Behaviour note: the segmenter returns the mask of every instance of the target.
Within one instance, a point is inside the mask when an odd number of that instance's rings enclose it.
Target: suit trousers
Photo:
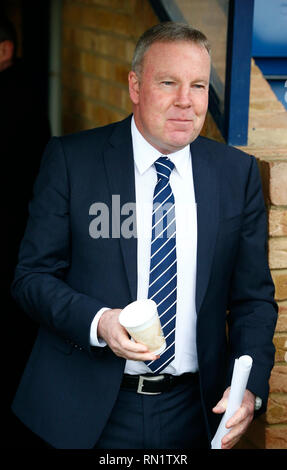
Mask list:
[[[107,423],[94,449],[208,449],[209,445],[200,397],[199,382],[179,384],[170,390],[157,395],[148,395],[140,394],[133,390],[121,388],[117,400]]]

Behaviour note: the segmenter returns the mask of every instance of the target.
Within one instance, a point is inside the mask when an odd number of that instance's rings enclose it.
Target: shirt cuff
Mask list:
[[[97,332],[97,328],[99,320],[102,315],[105,311],[109,310],[109,308],[105,307],[99,310],[96,314],[92,322],[90,330],[90,342],[91,346],[103,347],[107,345],[107,344],[103,339],[99,338],[98,337]]]

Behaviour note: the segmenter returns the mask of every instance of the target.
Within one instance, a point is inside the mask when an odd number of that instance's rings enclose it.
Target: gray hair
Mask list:
[[[143,34],[139,39],[136,45],[132,62],[132,70],[139,76],[141,75],[144,56],[147,51],[154,42],[165,42],[186,41],[204,47],[210,56],[211,51],[211,47],[205,35],[200,31],[191,27],[190,25],[184,23],[172,22],[164,22],[155,25],[143,33]]]

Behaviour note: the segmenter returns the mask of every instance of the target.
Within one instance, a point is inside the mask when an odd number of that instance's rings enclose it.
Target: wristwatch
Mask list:
[[[255,405],[254,407],[255,411],[259,410],[261,408],[262,404],[262,399],[260,397],[256,396],[255,399]]]

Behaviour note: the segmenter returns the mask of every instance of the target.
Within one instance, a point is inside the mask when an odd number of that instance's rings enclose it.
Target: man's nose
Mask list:
[[[192,105],[191,90],[189,85],[187,86],[183,86],[183,85],[178,88],[177,93],[174,104],[179,107],[183,108],[187,108],[191,106]]]

